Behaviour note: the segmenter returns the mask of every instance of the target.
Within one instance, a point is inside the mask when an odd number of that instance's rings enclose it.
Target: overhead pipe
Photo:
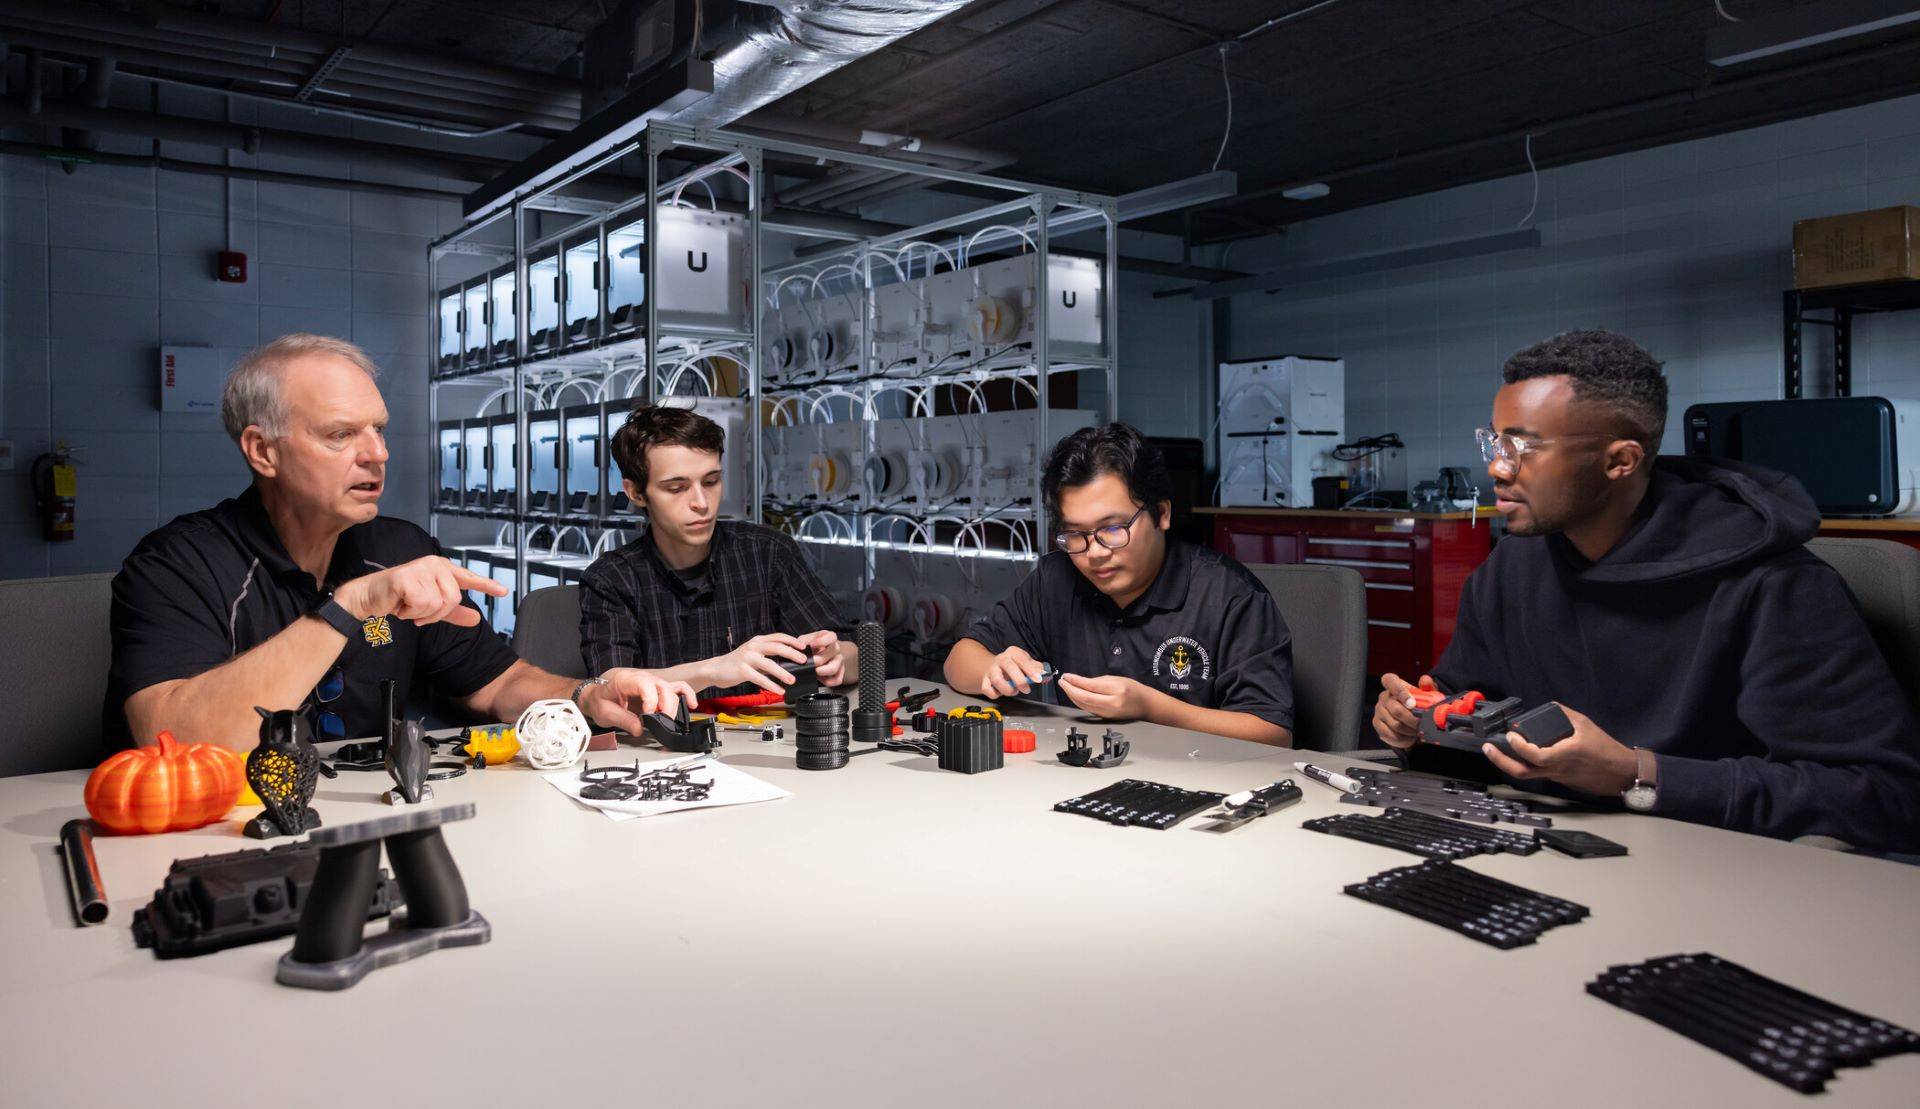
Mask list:
[[[30,114],[38,114],[43,106],[44,94],[42,86],[45,69],[44,60],[39,50],[30,48],[25,53],[25,80],[27,109]]]
[[[113,54],[123,62],[208,77],[298,88],[339,44],[310,36],[300,43],[262,43],[259,50],[234,49],[235,41],[246,42],[245,30],[259,26],[235,20],[213,19],[222,29],[217,39],[156,29],[130,17],[27,0],[12,0],[0,13],[0,28],[16,42],[82,55]],[[356,43],[322,88],[351,96],[363,103],[381,103],[398,92],[432,99],[450,113],[480,105],[523,114],[553,129],[566,129],[578,122],[578,88],[560,80],[509,69],[471,65],[427,53],[396,67],[389,52]],[[160,22],[171,27],[176,17],[164,16]]]
[[[148,42],[167,41],[203,51],[233,52],[234,43],[263,49],[248,55],[266,60],[292,57],[305,67],[302,78],[342,44],[352,48],[341,68],[364,71],[376,77],[430,74],[442,80],[442,88],[456,85],[480,93],[501,89],[521,91],[534,98],[571,100],[570,109],[578,113],[579,90],[573,82],[528,71],[457,58],[442,53],[364,42],[341,43],[335,36],[229,17],[207,15],[164,5],[145,5],[137,17],[51,0],[9,0],[0,20],[28,19],[88,33],[107,30],[133,35]]]
[[[111,57],[94,58],[87,67],[76,92],[85,106],[97,109],[106,107],[118,61]],[[82,128],[65,128],[63,132],[63,142],[68,146],[81,150],[93,150],[97,145],[97,138],[92,131]],[[74,172],[70,163],[65,168],[68,173]]]
[[[312,71],[298,62],[281,59],[265,62],[236,62],[224,57],[168,52],[155,48],[157,39],[136,40],[113,34],[97,34],[83,39],[38,28],[13,25],[4,27],[4,33],[15,42],[84,57],[110,51],[124,63],[189,74],[199,77],[291,89],[298,88]],[[491,125],[499,112],[518,114],[521,122],[559,131],[570,129],[578,122],[572,115],[539,109],[530,102],[413,81],[365,84],[340,79],[338,69],[321,88],[324,94],[346,97],[360,104],[393,104],[412,96],[408,106],[434,114]],[[4,24],[6,14],[0,9],[0,24]],[[492,113],[475,111],[476,107],[491,109]]]
[[[122,71],[119,75],[133,80],[191,90],[216,96],[297,109],[304,112],[326,115],[464,139],[484,138],[519,130],[520,122],[512,122],[480,130],[464,130],[431,122],[292,100],[288,97],[259,94],[236,89],[143,73]],[[55,60],[56,64],[77,65],[81,63]]]
[[[43,158],[64,164],[101,164],[152,168],[185,174],[294,185],[456,202],[464,196],[464,192],[420,186],[395,185],[378,182],[198,162],[161,156],[116,154],[100,151],[79,152],[35,143],[0,140],[0,153]]]
[[[39,111],[0,106],[0,126],[25,126],[43,124],[141,136],[152,139],[260,153],[338,160],[343,159],[395,169],[474,181],[488,180],[508,166],[508,162],[466,154],[431,151],[410,147],[154,114],[92,108],[64,102],[43,104]]]

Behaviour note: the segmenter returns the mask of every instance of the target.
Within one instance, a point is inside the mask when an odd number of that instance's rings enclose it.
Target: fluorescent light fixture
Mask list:
[[[1196,175],[1116,196],[1116,221],[1124,223],[1237,196],[1237,174],[1223,170]],[[1085,208],[1056,208],[1048,224],[1049,236],[1063,236],[1100,227],[1100,213]],[[1022,238],[1009,231],[990,230],[969,247],[969,251],[983,251],[1020,242]]]
[[[1199,285],[1186,292],[1196,300],[1211,300],[1243,294],[1270,292],[1287,286],[1440,263],[1513,251],[1539,248],[1543,238],[1537,227],[1473,238],[1455,240],[1319,263],[1303,264],[1273,271]]]
[[[1281,195],[1288,199],[1299,201],[1318,199],[1329,195],[1331,189],[1324,183],[1316,182],[1293,187],[1283,190]]]
[[[1707,32],[1707,55],[1709,63],[1723,68],[1849,38],[1861,36],[1920,21],[1920,0],[1830,0],[1770,16],[1752,17],[1738,23],[1724,23]]]
[[[1234,172],[1222,170],[1196,175],[1121,195],[1117,199],[1118,217],[1123,223],[1237,196],[1237,176]]]

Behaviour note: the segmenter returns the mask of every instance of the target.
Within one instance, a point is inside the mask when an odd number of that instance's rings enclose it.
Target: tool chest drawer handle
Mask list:
[[[1408,562],[1376,561],[1355,559],[1311,558],[1303,559],[1304,564],[1342,566],[1362,569],[1409,570],[1413,567]]]
[[[1409,549],[1414,545],[1409,540],[1369,539],[1308,536],[1307,544],[1355,546]]]

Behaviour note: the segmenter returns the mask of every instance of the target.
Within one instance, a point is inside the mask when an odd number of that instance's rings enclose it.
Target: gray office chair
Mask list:
[[[1809,540],[1808,549],[1836,570],[1854,596],[1878,646],[1885,655],[1916,716],[1920,720],[1920,550],[1890,540],[1826,537]]]
[[[581,650],[579,585],[564,585],[533,590],[522,599],[518,608],[512,646],[519,657],[552,673],[570,677],[588,677]]]
[[[0,732],[0,777],[91,767],[109,752],[102,736],[102,711],[111,657],[110,619],[111,573],[80,576],[0,581],[0,626],[7,630],[0,638],[0,704],[6,705],[6,721]]]
[[[1368,643],[1364,579],[1351,568],[1319,565],[1256,565],[1248,567],[1271,593],[1292,634],[1296,746],[1316,750],[1351,750],[1359,746],[1364,717]]]

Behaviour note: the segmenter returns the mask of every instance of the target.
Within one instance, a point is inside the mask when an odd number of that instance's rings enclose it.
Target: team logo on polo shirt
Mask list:
[[[368,644],[375,647],[391,645],[394,639],[387,616],[380,615],[366,619],[362,625],[363,637]]]
[[[1185,636],[1174,636],[1163,641],[1156,650],[1152,661],[1151,672],[1155,678],[1160,678],[1164,672],[1166,676],[1165,686],[1170,690],[1183,691],[1191,689],[1194,680],[1209,681],[1211,676],[1211,662],[1209,654],[1197,641]]]

